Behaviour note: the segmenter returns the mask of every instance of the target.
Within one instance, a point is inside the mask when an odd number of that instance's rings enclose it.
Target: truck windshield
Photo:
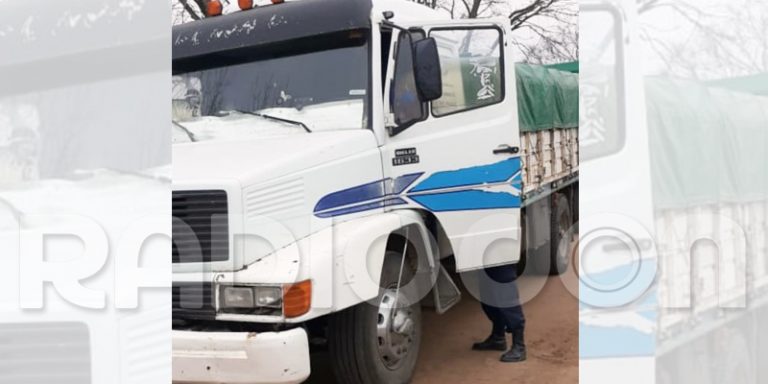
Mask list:
[[[203,126],[206,131],[227,129],[234,126],[233,121],[239,121],[248,126],[244,133],[259,131],[261,127],[314,132],[319,131],[366,128],[368,124],[367,112],[368,82],[368,44],[362,32],[345,41],[311,40],[295,42],[288,47],[272,48],[268,51],[246,52],[239,56],[230,54],[217,56],[215,60],[201,59],[199,70],[176,73],[172,76],[173,119],[194,133]],[[230,136],[235,131],[221,133]]]

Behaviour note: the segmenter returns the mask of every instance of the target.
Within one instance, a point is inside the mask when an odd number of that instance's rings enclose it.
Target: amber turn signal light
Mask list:
[[[283,292],[283,313],[286,318],[291,318],[300,316],[308,312],[311,306],[312,285],[311,280],[306,280],[298,283],[284,285]]]
[[[212,0],[207,3],[207,15],[210,16],[216,16],[221,15],[223,11],[223,7],[221,2],[218,0]]]
[[[247,10],[253,8],[253,0],[238,0],[238,4],[241,10]]]

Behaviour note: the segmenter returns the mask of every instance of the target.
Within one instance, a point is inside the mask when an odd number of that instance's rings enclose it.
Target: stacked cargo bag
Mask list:
[[[524,193],[530,193],[544,185],[568,177],[578,171],[578,122],[579,118],[578,105],[578,74],[559,70],[543,66],[518,63],[516,67],[516,78],[518,101],[518,110],[522,152]]]

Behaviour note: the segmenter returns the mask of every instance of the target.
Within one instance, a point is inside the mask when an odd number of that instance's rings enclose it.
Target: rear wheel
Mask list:
[[[350,384],[356,383],[371,384],[409,383],[415,367],[421,340],[421,309],[415,294],[415,284],[409,284],[414,274],[414,270],[407,260],[403,265],[402,286],[398,289],[401,255],[394,253],[386,257],[382,273],[379,296],[375,299],[337,313],[329,319],[328,339],[332,365],[338,382]]]
[[[526,267],[527,259],[527,242],[526,235],[527,237],[526,217],[524,213],[521,216],[520,226],[521,230],[521,238],[519,255],[519,259],[516,265],[517,275],[519,276],[523,275]]]
[[[572,215],[568,199],[563,194],[559,194],[552,197],[554,204],[550,221],[550,232],[549,257],[542,255],[536,258],[535,263],[536,271],[541,274],[560,275],[566,271],[570,263],[571,235]]]

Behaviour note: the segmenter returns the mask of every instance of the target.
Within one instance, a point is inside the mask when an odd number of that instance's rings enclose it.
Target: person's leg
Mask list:
[[[490,336],[481,342],[474,343],[472,347],[473,350],[484,351],[492,350],[499,351],[503,351],[507,349],[505,330],[505,323],[497,308],[481,303],[482,309],[492,324],[492,331]]]
[[[522,307],[520,304],[519,293],[516,281],[517,279],[517,271],[515,265],[507,265],[496,267],[494,274],[496,279],[504,284],[503,288],[505,292],[503,302],[498,311],[505,324],[507,332],[512,333],[518,329],[524,329],[525,325],[525,318]]]
[[[480,291],[481,301],[481,307],[486,316],[492,324],[492,328],[491,333],[484,341],[473,344],[472,349],[483,351],[490,350],[503,351],[507,349],[506,336],[505,331],[506,327],[506,323],[503,315],[498,308],[488,303],[492,292],[487,289],[489,285],[484,283],[482,279],[487,278],[481,270],[479,276],[481,283]]]
[[[481,306],[487,318],[491,321],[492,325],[492,330],[491,335],[498,337],[504,337],[505,335],[506,323],[503,316],[499,311],[499,308],[493,307],[484,303],[481,303]]]
[[[512,333],[512,347],[501,356],[500,360],[504,362],[518,362],[526,360],[527,356],[524,339],[525,319],[522,307],[519,301],[519,294],[516,281],[517,277],[515,266],[508,266],[511,268],[504,268],[497,272],[501,280],[509,283],[505,285],[507,296],[504,307],[497,309],[504,321],[507,332]]]
[[[501,356],[500,360],[504,362],[518,362],[526,360],[527,355],[526,351],[526,347],[524,339],[525,321],[521,306],[515,306],[517,307],[505,308],[503,311],[507,320],[507,331],[512,334],[512,347]]]

